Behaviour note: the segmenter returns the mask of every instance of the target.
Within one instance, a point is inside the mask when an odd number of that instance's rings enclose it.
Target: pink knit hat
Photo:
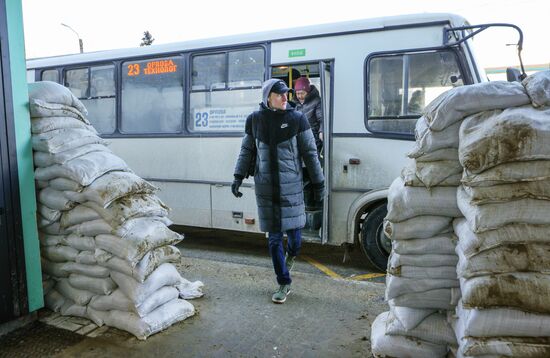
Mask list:
[[[305,91],[309,93],[309,92],[311,88],[309,79],[306,77],[301,77],[297,79],[294,86],[295,91]]]

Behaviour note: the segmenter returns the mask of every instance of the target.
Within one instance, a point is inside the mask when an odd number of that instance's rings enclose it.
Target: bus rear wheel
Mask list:
[[[391,242],[384,233],[383,228],[383,220],[387,213],[387,207],[385,203],[370,210],[362,225],[360,240],[362,250],[371,264],[377,269],[384,272],[386,271],[387,267],[388,258],[391,251]]]

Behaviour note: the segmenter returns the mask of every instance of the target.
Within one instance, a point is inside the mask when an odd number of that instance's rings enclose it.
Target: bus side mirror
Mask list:
[[[519,70],[515,68],[510,67],[506,69],[506,73],[507,81],[510,82],[521,82],[521,74]]]

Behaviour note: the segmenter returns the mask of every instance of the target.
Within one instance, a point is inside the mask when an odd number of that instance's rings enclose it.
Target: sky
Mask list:
[[[85,52],[123,48],[138,47],[146,29],[155,37],[154,45],[196,39],[272,30],[377,17],[427,12],[450,12],[463,16],[472,24],[500,22],[512,23],[520,27],[524,34],[523,61],[527,64],[550,64],[550,42],[547,38],[547,24],[550,11],[550,1],[546,0],[361,0],[316,1],[300,0],[287,2],[255,0],[208,0],[196,1],[174,0],[157,1],[125,0],[22,0],[25,38],[26,58],[55,56],[79,52],[78,37],[82,38]],[[477,36],[474,42],[477,58],[483,67],[514,66],[518,65],[515,47],[506,45],[517,43],[517,33],[511,29],[489,29]],[[65,26],[61,23],[69,25],[78,35]]]

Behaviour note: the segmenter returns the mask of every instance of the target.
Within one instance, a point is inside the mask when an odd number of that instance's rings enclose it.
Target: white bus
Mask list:
[[[309,211],[304,236],[306,240],[333,245],[360,245],[371,263],[381,269],[385,268],[391,245],[382,232],[382,222],[386,212],[387,188],[405,164],[407,153],[414,141],[414,125],[423,107],[439,94],[451,87],[485,81],[483,69],[477,64],[468,40],[457,43],[465,35],[464,31],[443,31],[468,24],[462,17],[449,14],[421,14],[372,19],[178,43],[28,60],[28,81],[51,80],[67,86],[88,108],[90,120],[103,137],[111,142],[110,148],[126,161],[137,174],[161,188],[160,196],[171,209],[171,219],[178,225],[259,233],[252,179],[246,180],[241,190],[245,195],[237,200],[231,193],[230,186],[247,115],[258,108],[261,98],[261,83],[271,77],[284,79],[291,88],[298,76],[307,76],[320,91],[324,113],[324,167],[327,189],[322,211]]]

